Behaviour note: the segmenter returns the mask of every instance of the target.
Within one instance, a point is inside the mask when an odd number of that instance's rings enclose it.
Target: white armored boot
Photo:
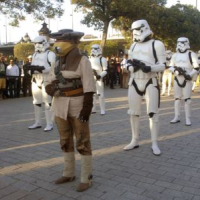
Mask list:
[[[162,89],[161,96],[164,96],[165,95],[166,87],[166,83],[163,83],[162,85]]]
[[[132,138],[131,143],[124,147],[124,150],[131,150],[139,147],[138,141],[139,139],[139,116],[131,115],[130,114],[130,118],[132,133]]]
[[[100,109],[101,115],[105,115],[105,98],[103,97],[99,97]]]
[[[35,123],[31,126],[29,126],[29,129],[34,129],[41,128],[41,121],[42,111],[42,107],[35,105],[34,105],[35,119]]]
[[[52,114],[52,111],[49,110],[51,109],[46,109],[48,110],[45,110],[46,126],[44,130],[46,132],[53,130]]]
[[[187,126],[191,126],[191,120],[190,122],[191,114],[191,100],[187,100],[185,103],[185,115],[186,121],[185,125]]]
[[[91,155],[81,155],[81,181],[77,188],[78,193],[79,192],[82,192],[90,188],[92,185],[92,157]]]
[[[92,114],[95,114],[96,112],[96,94],[94,94],[93,97],[93,103]]]
[[[196,86],[196,81],[194,81],[192,87],[192,91],[194,91]]]
[[[171,84],[170,86],[168,82],[168,96],[170,96],[171,88]]]
[[[160,155],[161,153],[161,152],[158,146],[157,140],[159,128],[158,114],[154,114],[154,116],[153,117],[149,119],[150,125],[151,136],[152,144],[152,150],[154,155]]]
[[[179,119],[180,113],[181,103],[180,99],[176,99],[174,104],[175,108],[175,115],[174,119],[169,122],[172,124],[179,123],[180,121],[180,117]]]
[[[64,152],[64,168],[62,177],[56,180],[55,183],[56,184],[62,184],[67,182],[71,182],[75,180],[75,153],[73,152]]]

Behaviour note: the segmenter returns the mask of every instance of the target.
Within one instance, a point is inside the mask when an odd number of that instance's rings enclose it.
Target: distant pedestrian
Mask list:
[[[10,64],[7,66],[6,73],[8,86],[9,96],[10,98],[17,97],[18,87],[17,88],[18,84],[18,81],[20,73],[19,71],[19,67],[16,64],[15,65],[13,60],[10,60]]]

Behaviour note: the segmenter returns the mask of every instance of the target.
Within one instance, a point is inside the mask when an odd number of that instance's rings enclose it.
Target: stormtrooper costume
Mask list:
[[[168,86],[167,95],[170,96],[171,87],[172,83],[172,73],[168,68],[166,69],[165,69],[163,74],[162,81],[162,90],[161,95],[164,96],[166,91],[167,86],[167,82],[168,82]],[[169,50],[167,50],[166,53],[166,57],[167,63],[166,61],[166,66],[169,67],[170,61],[172,56],[172,52]]]
[[[188,38],[183,37],[179,37],[177,41],[177,49],[176,47],[177,52],[173,55],[170,64],[170,69],[174,74],[174,89],[175,105],[174,103],[175,109],[175,116],[173,120],[170,123],[174,124],[180,122],[180,116],[181,100],[182,96],[185,101],[185,113],[186,121],[185,125],[190,127],[191,123],[190,119],[191,115],[191,102],[192,82],[192,77],[196,75],[199,69],[197,56],[194,52],[190,51],[189,52],[190,47]],[[179,67],[186,71],[187,78],[180,74],[180,72],[175,67]]]
[[[35,70],[33,75],[32,76],[32,86],[33,102],[35,114],[35,122],[33,125],[29,126],[29,129],[31,129],[41,128],[42,102],[43,103],[45,104],[45,110],[46,126],[44,129],[45,132],[50,131],[53,129],[52,115],[52,111],[50,110],[51,106],[52,97],[47,94],[45,90],[46,83],[45,83],[47,79],[52,65],[55,65],[56,56],[55,55],[52,51],[48,50],[49,46],[49,44],[45,36],[38,36],[32,41],[35,45],[35,53],[33,54],[32,61],[31,65],[38,66],[43,66],[45,69],[41,71],[37,71]]]
[[[159,123],[159,118],[158,114],[159,110],[159,104],[160,102],[159,97],[160,95],[158,82],[157,77],[157,73],[163,71],[165,68],[166,57],[164,44],[160,40],[155,40],[151,38],[153,34],[146,20],[140,20],[133,22],[132,27],[134,43],[131,46],[129,52],[129,59],[127,62],[127,68],[130,72],[130,76],[128,94],[129,107],[128,114],[130,114],[130,120],[132,132],[132,139],[130,143],[123,150],[131,150],[139,147],[138,138],[139,140],[139,117],[141,114],[141,104],[143,95],[145,96],[146,102],[147,112],[149,116],[149,122],[151,134],[152,146],[152,150],[154,155],[160,155],[161,152],[158,146],[157,142]],[[137,69],[136,65],[131,61],[136,59],[146,64],[144,68]]]
[[[96,82],[96,93],[94,94],[93,105],[92,113],[96,113],[96,102],[97,96],[99,96],[100,110],[101,115],[105,115],[105,104],[104,89],[104,85],[103,78],[106,76],[107,72],[107,61],[105,57],[102,57],[102,52],[101,48],[98,44],[94,44],[91,48],[91,56],[90,60],[91,64],[94,74],[94,78]]]
[[[194,91],[194,90],[196,86],[196,82],[199,75],[199,70],[198,72],[195,76],[194,74],[193,81],[192,91]],[[200,52],[199,50],[197,54],[198,58],[198,63],[200,67]],[[200,85],[199,83],[199,88],[200,86]],[[198,81],[200,82],[200,80]],[[200,91],[199,90],[199,92],[200,92]]]

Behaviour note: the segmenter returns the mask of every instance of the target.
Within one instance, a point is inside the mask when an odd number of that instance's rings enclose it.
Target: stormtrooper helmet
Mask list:
[[[96,44],[95,44],[91,46],[91,56],[93,57],[97,57],[101,55],[102,55],[102,51],[100,45]]]
[[[150,27],[147,21],[145,20],[138,20],[134,22],[133,21],[131,28],[131,29],[133,32],[133,40],[136,42],[143,42],[147,37],[152,35],[153,33],[150,28]]]
[[[47,41],[46,37],[44,36],[37,36],[33,41],[33,42],[35,45],[35,52],[39,52],[39,53],[47,51],[45,50],[48,49],[50,45],[49,44]]]
[[[170,50],[166,50],[166,58],[168,62],[171,58],[172,56],[172,51]]]
[[[177,42],[177,46],[176,50],[180,52],[181,53],[183,53],[190,49],[189,40],[189,39],[185,37],[182,37],[178,38]]]

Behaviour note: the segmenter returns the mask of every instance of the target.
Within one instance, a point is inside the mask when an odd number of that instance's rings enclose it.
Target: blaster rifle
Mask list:
[[[132,65],[134,68],[134,72],[138,72],[136,71],[141,70],[145,73],[147,73],[151,71],[151,67],[146,65],[146,64],[141,61],[136,59],[131,59],[133,60],[128,60],[127,63]]]
[[[46,68],[44,66],[32,65],[24,65],[24,70],[30,71],[29,70],[32,72],[30,73],[34,73],[34,71],[38,71],[38,72],[42,73],[42,69],[43,70]]]
[[[101,76],[97,74],[97,71],[93,69],[94,76],[96,77],[96,80],[100,80],[101,78]]]
[[[185,79],[190,81],[191,80],[192,80],[191,76],[188,74],[187,74],[186,70],[180,67],[175,66],[174,69],[175,67],[175,71],[178,71],[179,75],[185,76],[184,77]]]

